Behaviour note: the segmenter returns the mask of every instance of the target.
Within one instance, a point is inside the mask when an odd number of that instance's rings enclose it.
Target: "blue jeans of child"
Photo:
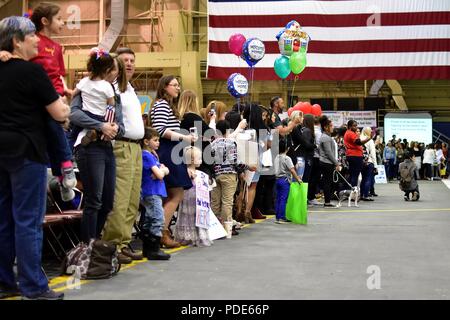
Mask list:
[[[290,185],[286,178],[277,178],[276,183],[276,198],[275,207],[276,215],[276,219],[285,219],[286,217],[286,206],[289,193]]]
[[[62,175],[61,170],[61,162],[68,161],[72,160],[72,152],[69,145],[66,135],[60,123],[49,117],[48,118],[46,129],[47,146],[47,150],[50,160],[50,165],[52,170],[52,174],[57,177]]]
[[[16,283],[13,268],[15,258],[17,257],[18,278],[20,291],[25,296],[31,296],[38,295],[48,290],[48,281],[41,267],[41,261],[43,237],[43,231],[42,226],[46,209],[47,171],[46,165],[25,159],[15,159],[13,160],[0,160],[0,282],[9,287],[16,287]]]
[[[150,195],[144,197],[142,203],[145,208],[145,211],[143,227],[144,230],[148,230],[151,234],[158,237],[162,237],[162,231],[164,227],[164,213],[162,201],[162,197],[158,195]]]
[[[113,207],[116,176],[116,172],[115,159],[112,146],[110,142],[100,141],[96,141],[84,146],[77,146],[76,157],[81,179],[84,189],[84,196],[85,204],[81,224],[81,238],[86,244],[91,239],[99,239],[108,215],[112,211]]]

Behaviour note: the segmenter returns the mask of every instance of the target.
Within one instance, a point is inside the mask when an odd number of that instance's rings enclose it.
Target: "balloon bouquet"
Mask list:
[[[296,75],[300,74],[305,68],[307,63],[306,58],[306,54],[310,37],[302,29],[299,23],[293,20],[288,23],[285,28],[278,33],[276,37],[278,41],[281,56],[276,59],[274,63],[274,68],[275,72],[280,78],[285,79],[291,72]]]
[[[291,72],[296,75],[294,79],[294,84],[292,90],[291,96],[293,96],[296,80],[298,79],[298,75],[306,69],[307,62],[306,55],[310,38],[308,34],[302,30],[300,25],[297,21],[293,20],[286,25],[284,29],[279,32],[276,37],[278,41],[279,48],[281,55],[274,61],[274,71],[280,78],[284,79],[288,77]],[[293,107],[288,109],[288,115],[290,116],[293,111],[298,110],[303,112],[303,114],[312,114],[319,117],[322,113],[321,106],[317,104],[312,105],[308,102],[299,102]]]
[[[253,84],[254,70],[254,65],[260,61],[265,56],[265,47],[263,42],[259,39],[254,37],[247,40],[241,33],[236,33],[230,36],[228,44],[230,51],[238,57],[242,58],[248,65],[250,69],[250,77]],[[241,73],[234,73],[229,76],[227,83],[227,87],[230,94],[237,99],[238,106],[240,103],[240,98],[244,96],[248,93],[248,87],[249,87],[247,79]]]

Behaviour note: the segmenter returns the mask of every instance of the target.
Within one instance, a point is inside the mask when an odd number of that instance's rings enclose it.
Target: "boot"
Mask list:
[[[160,241],[161,245],[165,247],[166,248],[176,248],[180,247],[180,243],[177,242],[173,240],[170,234],[169,230],[163,230],[163,234]]]
[[[247,224],[251,223],[249,224],[255,223],[255,221],[252,217],[252,215],[250,211],[246,211],[245,216],[245,223]]]
[[[170,255],[165,253],[160,249],[160,245],[161,237],[158,237],[151,234],[147,231],[143,231],[141,239],[143,242],[143,254],[147,259],[152,260],[166,260],[170,259]]]
[[[240,212],[236,214],[236,221],[241,222],[245,222],[246,218],[244,213]],[[248,223],[247,221],[246,223]]]
[[[257,207],[253,206],[252,210],[251,211],[251,215],[253,219],[266,219],[266,218],[260,211]]]

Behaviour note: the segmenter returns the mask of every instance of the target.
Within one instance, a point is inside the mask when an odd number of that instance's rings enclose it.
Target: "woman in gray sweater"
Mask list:
[[[331,137],[331,133],[333,130],[333,125],[331,120],[327,116],[322,116],[320,119],[321,128],[323,133],[320,139],[319,149],[320,161],[320,167],[322,178],[322,182],[325,200],[324,207],[336,207],[330,203],[331,199],[332,190],[333,174],[334,170],[340,171],[341,167],[337,159],[337,145],[335,141]]]

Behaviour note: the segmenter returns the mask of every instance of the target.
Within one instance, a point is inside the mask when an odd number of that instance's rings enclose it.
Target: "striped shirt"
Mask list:
[[[167,129],[175,131],[180,131],[180,120],[177,119],[167,101],[163,99],[156,101],[152,108],[150,112],[150,118],[152,123],[152,127],[157,130],[161,137],[162,137]]]

